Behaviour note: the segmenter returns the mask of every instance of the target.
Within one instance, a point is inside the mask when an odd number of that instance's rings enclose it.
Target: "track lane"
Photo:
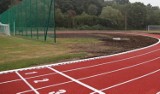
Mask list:
[[[55,92],[60,90],[64,90],[67,92],[61,94],[90,94],[92,91],[93,93],[93,91],[76,83],[74,82],[71,83],[58,86],[52,87],[47,88],[38,90],[41,94],[49,94],[51,92],[55,91]],[[54,92],[53,94],[55,94]]]
[[[51,75],[50,77],[46,76],[48,77],[44,78],[49,80],[45,81],[41,78],[42,77],[38,78],[43,80],[40,80],[35,79],[25,80],[34,87],[34,91],[38,91],[38,93],[42,94],[46,93],[49,94],[51,94],[49,93],[54,94],[53,92],[58,92],[62,90],[66,91],[65,92],[65,93],[74,94],[76,92],[82,92],[88,94],[86,93],[95,92],[99,92],[99,94],[106,94],[93,88],[73,78],[66,75],[65,74],[58,71],[50,67],[47,68],[53,71],[53,72],[57,72],[57,74],[55,75]],[[30,90],[26,90],[18,93],[22,94],[25,93],[29,93],[33,91]],[[63,82],[63,79],[67,79],[67,80]],[[36,80],[38,82],[39,80],[39,83],[35,83]],[[72,86],[73,84],[73,88],[70,88],[70,86]],[[79,90],[77,90],[77,88],[82,88]],[[59,82],[56,81],[61,81]],[[54,84],[53,82],[54,80]]]
[[[36,88],[37,91],[41,94],[50,94],[48,93],[55,94],[50,92],[56,92],[60,90],[64,90],[67,91],[63,94],[76,94],[77,92],[81,94],[82,94],[81,92],[85,93],[84,94],[88,94],[92,92],[96,92],[94,91],[93,91],[83,86],[78,84],[73,81],[68,81],[68,82],[56,84],[48,85],[40,88]],[[31,90],[26,90],[28,89],[25,90],[18,93],[21,94],[32,94],[33,91]]]
[[[14,80],[19,80],[17,79],[21,80],[18,75],[14,72],[10,73],[2,74],[0,74],[0,85],[4,82]]]
[[[78,80],[72,77],[65,74],[64,73],[57,70],[53,68],[49,67],[47,68],[52,69],[50,70],[54,71],[63,76],[71,80],[72,81],[73,81],[79,84],[80,85],[81,85],[87,88],[96,92],[100,94],[106,94],[104,93],[101,91],[100,91],[93,87]]]
[[[30,88],[30,87],[26,85],[23,81],[17,81],[15,82],[14,82],[6,84],[0,85],[0,94],[15,94],[21,91],[27,90],[31,90],[31,92],[33,92]]]
[[[38,69],[34,69],[28,70],[19,71],[19,72],[24,78],[28,78],[36,76],[43,75],[50,73],[53,73],[53,71],[52,71],[47,68],[42,68]],[[55,72],[54,71],[54,73],[55,73]]]
[[[30,90],[31,90],[32,93],[34,93],[28,85],[14,72],[12,73],[4,74],[3,76],[1,73],[0,77],[1,81],[0,86],[1,90],[0,88],[0,94],[15,94],[19,92],[19,91]],[[7,83],[3,83],[3,81],[6,82],[8,80],[14,80],[15,79],[20,79],[18,80],[12,81]]]
[[[38,94],[40,93],[36,90],[35,89],[23,76],[18,72],[16,70],[16,74],[24,81],[22,82],[26,82],[24,83],[29,86],[32,90],[33,91],[37,94]]]
[[[65,72],[66,74],[77,79],[84,77],[86,77],[102,73],[111,71],[127,67],[137,65],[135,64],[140,64],[140,65],[148,63],[152,63],[150,62],[145,62],[159,57],[160,51],[156,51],[158,52],[154,52],[153,54],[149,54],[142,57],[139,57],[125,60],[121,61],[108,64],[109,63],[97,66],[93,66],[88,68],[83,69],[82,67],[82,69],[66,72]],[[146,58],[145,60],[143,59]]]
[[[151,63],[150,63],[143,65],[132,68],[125,70],[123,70],[109,74],[105,75],[98,76],[88,79],[82,81],[82,82],[90,85],[96,88],[101,90],[101,89],[115,85],[119,83],[124,82],[131,79],[141,76],[156,70],[160,69],[159,63],[160,59],[159,59],[155,61],[154,61]]]
[[[103,91],[107,93],[105,94],[125,94],[127,92],[128,92],[127,94],[155,94],[159,92],[160,90],[160,83],[159,85],[160,81],[160,71],[156,73],[151,75],[137,80],[132,82],[127,83],[123,85],[119,86],[106,90]]]
[[[42,91],[41,90],[44,90],[48,88],[60,87],[59,86],[62,87],[63,85],[66,85],[66,86],[69,85],[70,88],[70,84],[72,84],[73,83],[73,81],[70,82],[67,82],[67,83],[61,83],[61,85],[58,85],[58,84],[57,85],[52,85],[47,87],[47,86],[45,87],[38,88],[38,90]],[[90,78],[94,78],[99,76],[94,76],[94,77],[86,77],[86,78],[77,79],[77,80],[83,81],[83,80],[90,80]],[[100,75],[100,76],[104,76],[104,75]],[[88,93],[85,93],[85,94],[88,94]],[[159,59],[158,59],[159,60]],[[61,85],[62,85],[62,86]]]

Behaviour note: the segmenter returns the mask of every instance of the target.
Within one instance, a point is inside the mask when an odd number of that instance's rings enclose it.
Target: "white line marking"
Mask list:
[[[57,70],[50,67],[48,67],[49,69],[55,72],[56,72],[61,75],[71,80],[72,81],[73,81],[91,90],[97,93],[101,94],[105,94],[105,93],[98,90],[88,85],[81,82],[80,81],[73,78]]]
[[[47,78],[45,78],[41,80],[34,80],[34,83],[37,83],[35,84],[39,83],[46,82],[50,80]]]
[[[38,72],[35,71],[31,72],[25,73],[25,75],[29,75],[36,74]]]
[[[28,90],[24,91],[16,93],[17,94],[24,94],[30,92],[32,92],[32,90]]]
[[[57,92],[55,91],[50,92],[47,94],[65,94],[66,92],[66,90],[62,89],[58,90]]]
[[[29,70],[34,69],[38,69],[48,67],[54,66],[67,65],[65,64],[79,63],[81,62],[82,64],[82,62],[92,60],[105,58],[109,57],[116,56],[129,53],[138,51],[152,47],[158,45],[160,43],[160,39],[156,37],[151,36],[142,34],[133,34],[135,35],[139,35],[149,37],[154,38],[158,40],[158,42],[149,46],[145,47],[132,50],[124,52],[111,55],[105,56],[96,57],[92,58],[85,59],[73,61],[64,62],[53,64],[43,66],[45,65],[41,66],[35,67],[31,67],[18,69],[13,70],[5,71],[0,72],[0,74],[2,74],[18,71]]]
[[[126,67],[119,69],[111,71],[98,74],[90,76],[77,79],[77,80],[81,80],[79,81],[84,80],[91,78],[94,78],[95,77],[109,74],[123,70],[129,69],[134,67],[142,65],[156,60],[160,58],[160,57],[153,59],[149,61],[142,62],[142,63],[131,66]],[[66,84],[73,82],[74,81],[67,81],[69,82],[60,83],[52,85],[44,86],[46,87],[37,88],[37,90],[44,89],[49,87],[53,87]],[[24,92],[26,92],[25,90]],[[28,90],[28,92],[29,92],[29,91]]]
[[[109,64],[111,64],[123,61],[131,59],[142,56],[144,56],[151,53],[158,51],[160,51],[160,49],[156,50],[143,54],[131,57],[123,59],[112,61],[111,62],[107,62],[99,64],[89,66],[77,68],[65,71],[61,71],[64,72],[68,72],[78,70],[91,68],[104,65]]]
[[[49,74],[45,74],[36,76],[26,78],[24,78],[28,80],[29,79],[41,77],[51,75],[56,74],[58,73],[47,73]],[[3,84],[4,84],[17,81],[21,81],[21,79],[14,79],[16,80],[4,81],[6,82],[1,82],[0,85]]]
[[[134,65],[126,67],[121,68],[116,70],[111,71],[102,73],[95,75],[90,76],[83,79],[83,78],[80,80],[88,79],[86,78],[91,78],[95,77],[109,74],[120,71],[128,69],[139,66],[145,64],[149,63],[156,60],[160,59],[160,57],[147,61]]]
[[[160,72],[160,69],[157,70],[149,73],[136,78],[131,79],[121,83],[113,85],[109,87],[102,89],[101,90],[101,91],[105,91],[119,86],[132,82],[143,78],[154,74],[158,72]],[[94,93],[90,93],[92,94],[96,94],[96,92],[92,92]]]
[[[56,84],[49,85],[44,87],[37,88],[37,90],[45,89],[46,88],[58,86],[70,83],[75,82],[73,81],[69,81],[65,82]]]
[[[28,81],[24,78],[16,71],[16,73],[28,86],[37,94],[41,94],[30,84],[28,83],[30,82],[26,82]],[[21,93],[16,93],[19,94]]]
[[[160,92],[155,93],[158,94],[160,94]]]
[[[16,80],[4,81],[6,82],[1,82],[0,85],[3,84],[4,84],[17,81],[21,81],[23,79],[14,79]]]
[[[160,49],[156,49],[158,50],[155,50],[148,52],[147,53],[135,56],[123,59],[113,61],[109,62],[102,63],[100,64],[94,65],[83,67],[81,67],[69,70],[63,71],[61,71],[65,73],[77,70],[85,69],[99,66],[107,64],[110,64],[122,61],[135,58],[138,57],[147,55],[155,52],[160,51]],[[36,76],[26,78],[26,79],[30,79],[44,76],[53,75],[58,73],[49,73],[47,74]],[[16,81],[19,81],[21,79],[17,79],[13,80],[4,82],[2,82],[0,84],[3,84]]]
[[[65,82],[56,84],[49,85],[44,87],[37,88],[36,90],[39,90],[51,87],[59,86],[62,85],[74,82],[75,81],[67,81],[69,82]],[[24,93],[31,92],[33,90],[27,90],[25,91],[19,92],[23,94]]]

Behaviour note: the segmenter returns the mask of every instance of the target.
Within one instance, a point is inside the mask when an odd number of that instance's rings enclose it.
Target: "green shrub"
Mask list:
[[[90,26],[86,25],[82,25],[77,27],[77,29],[82,30],[103,30],[107,29],[107,28],[101,25],[97,24],[97,25]]]
[[[90,26],[86,25],[80,25],[82,26],[78,26],[77,29],[82,30],[90,30],[92,28]]]

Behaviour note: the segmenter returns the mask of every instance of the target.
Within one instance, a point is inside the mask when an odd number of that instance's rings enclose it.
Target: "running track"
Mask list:
[[[82,60],[67,62],[57,64],[35,67],[15,70],[0,72],[0,94],[160,94],[160,35],[142,34],[143,35],[153,37],[159,40],[157,43],[147,47],[114,55],[93,58]]]

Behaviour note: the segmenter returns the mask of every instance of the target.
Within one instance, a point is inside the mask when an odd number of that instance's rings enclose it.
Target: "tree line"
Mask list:
[[[143,3],[138,2],[134,3],[130,3],[129,0],[80,0],[55,0],[55,7],[56,7],[55,11],[56,19],[54,19],[56,22],[56,27],[59,28],[63,28],[82,29],[112,29],[116,30],[133,29],[145,29],[149,25],[160,25],[160,8],[149,4],[148,5],[144,5]],[[11,8],[9,7],[16,4],[20,1],[24,1],[22,0],[1,0],[0,5],[0,13],[4,12],[6,9]],[[45,8],[40,13],[39,11],[39,16],[43,16],[37,18],[43,18]],[[38,4],[41,6],[45,6],[47,5],[40,0],[39,0]],[[35,17],[30,18],[33,22]],[[53,11],[51,12],[54,12],[54,8]]]
[[[59,28],[65,28],[84,29],[113,29],[117,30],[130,29],[147,29],[145,28],[149,25],[160,25],[160,8],[155,6],[150,5],[152,4],[145,5],[142,3],[138,2],[134,3],[130,3],[129,0],[106,0],[108,1],[102,0],[56,0],[56,9],[55,13],[56,17],[56,26]]]

